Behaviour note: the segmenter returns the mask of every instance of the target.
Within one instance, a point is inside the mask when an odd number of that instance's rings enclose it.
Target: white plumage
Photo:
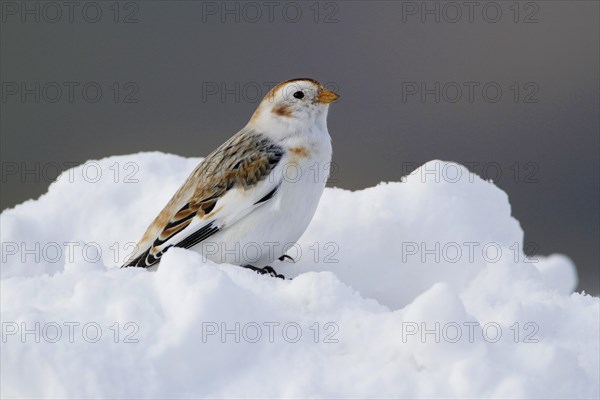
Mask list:
[[[135,252],[124,266],[149,267],[158,263],[163,253],[171,246],[191,248],[214,262],[250,266],[261,273],[262,268],[270,265],[298,240],[311,221],[326,183],[332,155],[332,147],[326,121],[329,104],[339,97],[312,79],[295,79],[279,84],[267,94],[246,126],[212,153],[198,166],[149,227],[139,243]],[[270,267],[266,271],[275,272]]]

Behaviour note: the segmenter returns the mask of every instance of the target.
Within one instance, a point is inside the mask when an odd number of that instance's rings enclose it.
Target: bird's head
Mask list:
[[[326,124],[326,118],[329,104],[337,100],[339,95],[327,89],[315,80],[307,78],[302,78],[285,81],[274,87],[269,92],[261,102],[251,119],[249,125],[260,129],[269,126],[279,129],[284,128],[295,129],[315,125]]]

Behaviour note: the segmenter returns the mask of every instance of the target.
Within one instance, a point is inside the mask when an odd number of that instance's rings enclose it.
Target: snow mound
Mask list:
[[[523,252],[523,232],[511,213],[507,194],[457,164],[432,160],[402,180],[355,192],[327,188],[306,235],[286,253],[297,261],[276,263],[273,268],[294,280],[281,281],[230,265],[216,265],[190,250],[169,249],[157,272],[118,268],[148,224],[200,160],[159,153],[143,153],[91,161],[64,173],[41,197],[5,211],[0,215],[2,244],[1,291],[1,398],[233,398],[285,397],[354,398],[598,398],[600,394],[600,299],[573,291],[577,282],[574,264],[563,255],[526,257]]]

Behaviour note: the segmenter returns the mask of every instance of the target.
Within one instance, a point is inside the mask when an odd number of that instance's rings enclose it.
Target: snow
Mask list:
[[[509,199],[503,191],[457,164],[432,160],[404,179],[359,191],[327,188],[308,231],[288,253],[297,261],[278,263],[273,268],[294,280],[279,280],[234,266],[213,264],[191,250],[169,249],[157,271],[118,268],[148,224],[200,160],[159,153],[142,153],[91,161],[64,173],[40,199],[27,201],[1,214],[2,259],[1,276],[2,343],[0,376],[1,398],[256,398],[260,397],[381,398],[594,398],[600,397],[600,299],[573,291],[578,281],[574,264],[564,255],[524,257],[522,228],[511,215]]]

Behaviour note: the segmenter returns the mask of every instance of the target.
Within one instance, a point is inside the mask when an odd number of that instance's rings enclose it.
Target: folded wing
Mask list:
[[[137,245],[135,252],[122,267],[149,267],[157,263],[166,250],[172,246],[190,248],[207,239],[216,233],[229,227],[271,199],[279,187],[282,177],[273,175],[284,153],[283,149],[255,131],[243,129],[207,157],[192,173],[151,224]]]

